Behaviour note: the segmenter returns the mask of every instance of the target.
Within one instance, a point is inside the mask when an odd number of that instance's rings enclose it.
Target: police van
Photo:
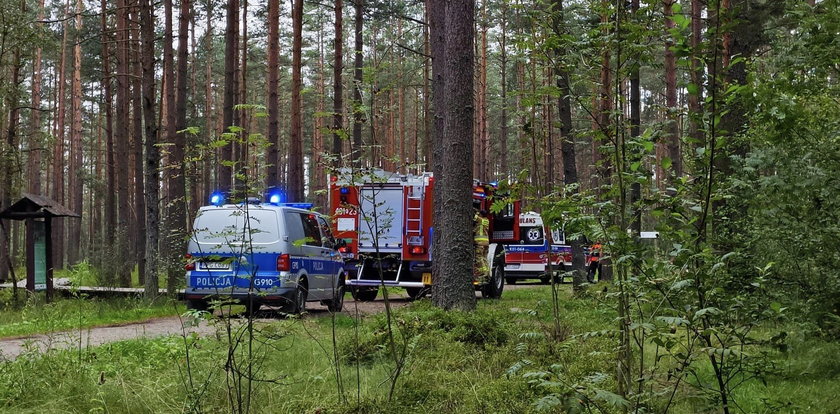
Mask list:
[[[245,304],[247,313],[254,313],[263,305],[281,306],[286,313],[299,313],[305,310],[306,302],[319,301],[334,312],[342,310],[345,291],[343,261],[337,250],[339,246],[333,237],[326,217],[311,210],[311,204],[279,202],[283,198],[277,194],[267,194],[267,203],[254,198],[242,203],[227,204],[223,193],[214,193],[211,197],[211,205],[200,208],[193,225],[187,253],[185,298],[190,309],[206,310],[212,298],[231,298]]]

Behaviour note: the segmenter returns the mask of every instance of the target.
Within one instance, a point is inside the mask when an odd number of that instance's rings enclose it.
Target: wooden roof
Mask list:
[[[0,218],[16,220],[21,220],[31,218],[60,217],[75,217],[80,218],[80,215],[65,207],[53,200],[47,197],[39,195],[24,193],[22,198],[0,213]]]

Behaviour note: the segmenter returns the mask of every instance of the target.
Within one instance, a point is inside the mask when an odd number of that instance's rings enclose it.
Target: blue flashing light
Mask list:
[[[224,193],[220,191],[216,191],[210,195],[210,199],[209,200],[211,205],[217,206],[221,206],[225,201],[225,197]]]
[[[282,205],[289,207],[304,209],[308,210],[312,209],[313,205],[312,203],[285,203]]]
[[[265,195],[266,202],[271,204],[278,205],[284,203],[286,199],[286,195],[283,189],[277,187],[273,187],[266,190]]]
[[[498,187],[498,181],[493,181],[488,184],[493,187]]]
[[[350,193],[350,189],[347,187],[341,187],[340,190],[340,194],[345,195]]]

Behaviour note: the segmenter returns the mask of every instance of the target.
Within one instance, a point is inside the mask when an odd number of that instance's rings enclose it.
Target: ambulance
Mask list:
[[[328,218],[311,210],[311,204],[282,203],[282,192],[269,191],[264,202],[255,197],[241,203],[229,203],[221,192],[211,195],[211,204],[200,209],[194,222],[188,245],[185,298],[190,309],[206,310],[212,298],[227,298],[243,303],[248,313],[254,313],[263,305],[281,306],[286,313],[303,313],[308,302],[320,302],[334,312],[342,310],[345,289],[343,260],[337,249],[343,246],[333,238]]]
[[[505,265],[504,272],[507,284],[513,284],[520,280],[529,279],[538,279],[544,283],[549,283],[553,274],[556,281],[561,281],[560,276],[566,268],[570,268],[572,259],[570,246],[566,245],[563,230],[555,229],[549,229],[544,223],[540,214],[535,212],[525,212],[518,217],[519,229],[517,242],[504,245],[505,257]]]

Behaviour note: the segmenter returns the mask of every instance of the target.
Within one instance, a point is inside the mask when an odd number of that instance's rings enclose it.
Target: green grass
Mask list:
[[[517,413],[538,412],[538,401],[552,394],[563,403],[548,412],[563,412],[563,405],[573,406],[582,394],[595,398],[594,389],[614,390],[614,337],[584,333],[614,328],[616,315],[609,306],[592,299],[574,299],[563,286],[560,302],[561,341],[551,340],[552,324],[549,287],[507,291],[501,301],[480,300],[475,313],[445,312],[422,300],[395,312],[393,322],[398,342],[406,345],[408,359],[392,399],[388,401],[389,375],[394,366],[388,346],[385,315],[380,314],[357,320],[342,314],[334,318],[345,401],[339,398],[333,355],[332,337],[333,319],[325,316],[257,323],[253,342],[240,342],[234,353],[240,362],[252,360],[255,381],[251,394],[251,411],[258,413],[292,412],[297,413]],[[219,329],[217,336],[124,341],[87,350],[80,355],[75,351],[53,351],[47,355],[25,354],[13,362],[0,363],[0,410],[11,412],[182,412],[197,409],[202,412],[231,412],[225,366],[229,349],[224,319],[213,319]],[[744,412],[837,412],[840,408],[835,391],[840,388],[840,362],[836,360],[840,345],[797,334],[792,334],[787,352],[771,351],[779,371],[766,382],[749,381],[735,395]],[[692,389],[682,387],[671,412],[698,412],[704,408],[692,400]],[[602,401],[603,412],[618,412]],[[234,329],[241,326],[243,319],[231,319]],[[533,381],[540,374],[551,381]],[[191,371],[186,369],[188,349]]]
[[[49,304],[43,302],[43,295],[39,294],[29,299],[21,309],[15,309],[8,306],[0,312],[0,338],[52,332],[141,321],[153,318],[181,314],[184,310],[184,304],[166,299],[161,299],[151,304],[142,299],[123,298],[105,299],[83,298],[60,298]]]

